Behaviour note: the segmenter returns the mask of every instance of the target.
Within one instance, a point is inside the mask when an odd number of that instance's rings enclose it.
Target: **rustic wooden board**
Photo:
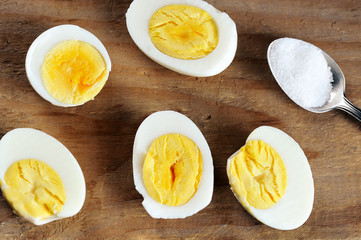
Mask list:
[[[74,217],[40,226],[35,226],[14,215],[4,198],[0,196],[0,239],[39,239],[196,239],[200,238],[241,239],[299,239],[354,239],[361,238],[361,123],[341,111],[316,114],[308,112],[295,105],[280,89],[270,73],[266,58],[266,51],[269,43],[276,38],[288,36],[305,40],[315,44],[330,54],[342,68],[347,80],[346,95],[356,105],[361,106],[361,2],[356,0],[321,0],[315,1],[293,0],[230,0],[224,1],[208,0],[217,8],[228,13],[236,23],[239,37],[237,54],[233,62],[222,74],[207,78],[188,77],[165,69],[148,58],[135,46],[126,29],[125,13],[131,1],[81,0],[77,1],[37,0],[2,0],[0,4],[0,131],[2,135],[14,128],[31,127],[44,131],[60,140],[76,157],[83,171],[86,180],[87,190],[86,200],[82,211]],[[188,116],[199,126],[210,146],[214,160],[215,174],[214,194],[211,204],[196,215],[181,220],[168,220],[152,219],[142,207],[142,198],[134,188],[132,170],[132,145],[137,128],[143,119],[153,112],[168,109],[176,110]],[[315,199],[312,214],[306,223],[298,229],[290,231],[275,230],[262,224],[249,215],[238,203],[229,188],[226,172],[226,159],[244,144],[245,139],[252,130],[260,125],[270,125],[281,129],[293,137],[305,151],[312,169],[315,187]],[[26,53],[33,40],[44,31],[51,27],[67,23],[79,25],[95,34],[107,48],[113,65],[109,81],[95,100],[80,107],[64,108],[53,106],[41,98],[32,88],[27,79],[24,66]]]

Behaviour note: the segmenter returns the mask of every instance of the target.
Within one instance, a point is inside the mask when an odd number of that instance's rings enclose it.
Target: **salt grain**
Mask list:
[[[322,50],[309,43],[297,39],[287,38],[282,38],[273,42],[269,50],[269,58],[268,60],[273,74],[278,83],[285,93],[295,102],[302,107],[307,108],[320,107],[324,105],[329,98],[332,87],[332,73],[323,55]]]

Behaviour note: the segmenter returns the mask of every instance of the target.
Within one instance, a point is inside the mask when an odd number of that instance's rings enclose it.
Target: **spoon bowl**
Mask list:
[[[327,112],[334,109],[339,109],[344,111],[348,113],[360,121],[361,121],[361,110],[358,108],[347,99],[345,95],[345,78],[343,73],[341,69],[333,59],[325,52],[320,49],[331,71],[333,79],[332,85],[332,89],[330,95],[328,99],[324,105],[319,107],[308,107],[302,106],[293,101],[298,105],[303,108],[309,111],[316,113],[322,113]],[[272,47],[276,40],[269,45],[267,55],[268,62],[272,73],[276,80],[278,83],[278,81],[274,72],[274,66],[272,66],[272,61],[270,61],[271,56],[270,51]],[[285,93],[293,100],[286,92]]]

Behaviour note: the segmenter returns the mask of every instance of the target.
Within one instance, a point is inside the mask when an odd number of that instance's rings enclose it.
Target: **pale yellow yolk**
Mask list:
[[[7,169],[4,178],[5,183],[2,186],[2,190],[5,197],[17,214],[23,217],[29,217],[44,219],[61,211],[66,199],[65,190],[62,181],[56,172],[48,165],[41,161],[33,159],[25,159],[14,163]]]
[[[157,49],[169,56],[181,59],[198,59],[204,57],[212,52],[216,47],[218,43],[218,38],[217,27],[212,18],[206,11],[196,7],[185,5],[170,5],[159,9],[154,14],[150,20],[149,27],[149,33],[151,40]]]
[[[153,141],[153,142],[149,148],[143,166],[143,180],[146,188],[151,197],[160,203],[171,206],[179,206],[188,202],[196,192],[202,175],[202,156],[200,150],[194,142],[188,138],[179,134],[168,134],[160,137]]]
[[[260,140],[256,141],[251,141],[241,148],[239,152],[231,161],[228,172],[230,183],[234,192],[243,205],[246,201],[251,206],[258,209],[265,209],[271,207],[281,199],[285,192],[287,184],[287,173],[283,161],[277,152],[268,144]]]
[[[50,50],[45,57],[41,69],[43,83],[48,93],[55,99],[60,102],[68,104],[82,104],[94,98],[100,91],[103,87],[108,77],[109,73],[106,67],[106,64],[102,56],[97,49],[88,43],[76,40],[69,40],[60,43]]]

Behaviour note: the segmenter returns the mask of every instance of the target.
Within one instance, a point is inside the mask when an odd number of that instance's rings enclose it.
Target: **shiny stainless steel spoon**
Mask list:
[[[316,113],[322,113],[327,112],[334,109],[339,109],[344,111],[348,113],[354,117],[361,122],[361,110],[353,104],[346,98],[345,93],[345,78],[340,68],[334,60],[326,53],[323,50],[322,52],[331,70],[333,77],[332,89],[328,101],[324,105],[320,107],[316,107],[308,108],[303,106],[299,106],[309,111]],[[270,51],[272,44],[276,41],[273,41],[268,48],[267,56],[269,65],[272,73],[277,82],[272,66],[270,59]]]

